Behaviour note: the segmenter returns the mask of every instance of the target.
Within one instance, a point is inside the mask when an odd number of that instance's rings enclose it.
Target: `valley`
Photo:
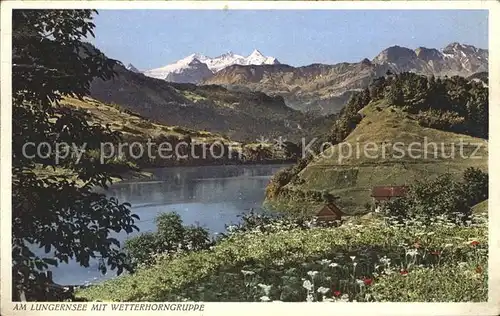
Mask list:
[[[38,10],[12,10],[12,113],[11,184],[11,224],[12,297],[13,301],[160,302],[371,302],[487,302],[489,294],[489,219],[493,213],[489,203],[489,104],[488,53],[487,46],[488,12],[437,10],[432,18],[412,10],[299,10],[118,10],[56,9]],[[467,25],[467,32],[450,20]],[[444,48],[426,48],[425,44]]]
[[[223,134],[236,140],[247,141],[254,141],[261,136],[269,138],[286,135],[288,139],[298,140],[307,133],[309,116],[286,106],[281,96],[272,97],[260,92],[245,92],[231,91],[216,85],[203,85],[171,83],[163,80],[146,77],[142,74],[132,72],[119,65],[115,68],[117,75],[115,79],[106,81],[97,78],[91,85],[90,95],[99,101],[118,104],[145,117],[167,125],[176,125],[186,128]]]

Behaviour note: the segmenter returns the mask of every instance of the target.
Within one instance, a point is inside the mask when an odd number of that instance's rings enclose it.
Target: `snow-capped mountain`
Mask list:
[[[207,79],[217,72],[231,65],[252,65],[275,64],[279,64],[277,58],[265,56],[258,50],[255,50],[247,57],[229,52],[214,58],[209,57],[201,54],[192,54],[172,64],[162,67],[144,71],[144,75],[158,79],[162,79],[173,82],[186,83],[198,83]]]
[[[230,52],[214,58],[204,56],[200,56],[200,61],[204,62],[214,73],[219,71],[227,67],[235,64],[242,65],[252,65],[275,64],[280,64],[276,58],[264,56],[261,52],[255,49],[250,55],[246,57]]]
[[[130,71],[137,73],[141,73],[140,72],[135,66],[130,63],[125,67],[125,68]]]
[[[173,63],[159,68],[148,70],[143,72],[144,75],[158,79],[162,79],[173,82],[186,83],[197,83],[213,75],[213,73],[206,64],[200,61],[204,56],[197,54],[193,54]]]

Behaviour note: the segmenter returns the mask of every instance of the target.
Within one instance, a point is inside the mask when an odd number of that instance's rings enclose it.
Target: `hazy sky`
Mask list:
[[[91,41],[108,56],[119,60],[126,64],[131,63],[141,70],[159,67],[173,62],[195,52],[214,57],[229,51],[246,56],[256,48],[260,50],[264,55],[276,57],[281,62],[296,66],[317,63],[355,62],[367,58],[372,59],[383,49],[393,45],[398,45],[413,48],[420,46],[440,49],[452,42],[457,42],[474,45],[481,48],[488,48],[488,11],[442,10],[306,10],[272,10],[266,11],[218,10],[100,10],[94,21],[96,38]]]

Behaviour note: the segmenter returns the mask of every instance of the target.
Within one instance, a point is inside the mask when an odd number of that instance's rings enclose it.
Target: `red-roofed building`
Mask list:
[[[407,187],[405,186],[377,186],[372,188],[372,192],[371,194],[372,198],[376,201],[387,201],[393,198],[402,197],[406,195],[407,191]]]

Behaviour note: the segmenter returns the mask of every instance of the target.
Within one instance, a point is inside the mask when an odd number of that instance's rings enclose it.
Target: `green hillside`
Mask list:
[[[488,214],[488,200],[486,200],[479,203],[472,207],[473,213],[476,214]]]
[[[279,195],[267,201],[269,205],[284,205],[297,211],[304,211],[306,206],[313,203],[307,202],[307,192],[326,190],[339,198],[336,204],[344,211],[350,213],[364,212],[365,204],[371,202],[370,191],[373,186],[386,185],[404,185],[416,180],[439,175],[445,173],[452,173],[458,177],[468,166],[487,170],[488,146],[487,140],[421,126],[417,120],[416,115],[408,114],[399,107],[389,106],[387,100],[383,99],[369,104],[359,112],[363,117],[361,121],[345,140],[345,142],[329,148],[315,158],[299,173],[295,179],[283,187]],[[436,151],[430,144],[426,150],[410,144],[425,144],[425,140],[429,143],[437,143]],[[363,149],[369,142],[371,147],[378,146],[378,150],[367,151],[369,156],[365,155]],[[352,147],[352,155],[348,156],[347,143]],[[463,142],[463,155],[460,154],[460,142]],[[454,158],[446,158],[455,150]],[[462,158],[471,157],[473,153],[480,158]],[[401,141],[404,145],[397,145],[393,145]],[[385,154],[382,148],[385,143]]]
[[[120,105],[106,103],[87,97],[82,100],[69,97],[65,97],[62,102],[62,106],[67,106],[71,108],[86,111],[89,115],[89,121],[104,125],[108,124],[112,130],[121,132],[125,138],[139,139],[156,138],[160,136],[180,138],[190,136],[193,141],[211,143],[215,141],[220,141],[237,147],[241,143],[232,141],[225,137],[215,133],[193,130],[176,126],[170,126],[163,124],[154,122],[131,111]]]
[[[142,116],[168,126],[177,125],[187,129],[206,130],[214,133],[223,134],[240,141],[254,141],[261,136],[270,137],[286,136],[291,140],[298,140],[308,132],[303,126],[308,126],[308,116],[300,112],[287,107],[282,97],[272,97],[260,92],[242,92],[230,91],[220,86],[213,85],[201,86],[190,84],[171,83],[163,80],[148,77],[142,74],[129,71],[122,66],[116,66],[115,71],[117,75],[113,80],[106,80],[96,79],[92,82],[90,90],[91,97],[102,102],[117,104]]]

